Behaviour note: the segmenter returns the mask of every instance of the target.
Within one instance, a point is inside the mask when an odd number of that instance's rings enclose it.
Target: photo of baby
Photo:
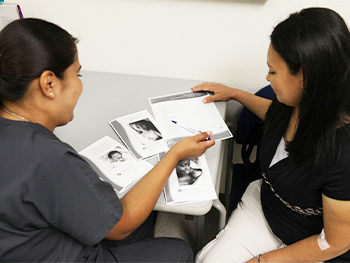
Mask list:
[[[191,185],[195,184],[198,179],[203,173],[202,169],[200,167],[199,159],[197,158],[198,159],[188,160],[181,160],[177,163],[176,168],[176,172],[178,179],[179,185],[182,186]]]
[[[144,145],[158,140],[162,139],[162,135],[152,122],[147,118],[143,119],[135,122],[129,123],[129,125],[135,133],[140,142]]]
[[[106,168],[106,169],[111,170],[125,162],[130,158],[132,158],[132,157],[129,152],[121,147],[117,146],[119,147],[113,148],[115,149],[110,150],[97,159],[98,162]]]

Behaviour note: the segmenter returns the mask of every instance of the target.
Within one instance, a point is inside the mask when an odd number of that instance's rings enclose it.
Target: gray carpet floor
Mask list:
[[[198,253],[197,248],[196,238],[197,234],[197,217],[186,216],[182,214],[178,214],[162,212],[158,212],[158,216],[157,221],[155,228],[155,237],[175,237],[180,238],[184,240],[192,247],[194,254]],[[205,244],[214,239],[218,232],[218,221],[219,213],[216,208],[212,208],[207,214],[205,220],[205,232],[204,234]]]

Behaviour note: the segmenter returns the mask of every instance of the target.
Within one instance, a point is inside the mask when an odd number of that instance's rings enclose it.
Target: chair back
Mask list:
[[[244,107],[241,112],[239,118],[237,122],[236,139],[236,143],[241,144],[245,142],[247,137],[253,126],[257,123],[261,121],[256,115],[246,108]],[[272,99],[275,95],[274,91],[270,85],[267,85],[255,93],[255,95],[268,99]]]

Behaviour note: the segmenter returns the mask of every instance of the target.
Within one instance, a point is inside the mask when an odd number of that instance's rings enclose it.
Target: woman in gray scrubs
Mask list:
[[[206,141],[207,133],[188,138],[173,146],[160,162],[119,201],[111,185],[100,180],[95,172],[73,148],[59,140],[53,133],[55,128],[66,124],[73,119],[73,110],[82,91],[79,59],[76,45],[77,40],[61,28],[51,23],[37,19],[24,19],[12,22],[0,32],[0,234],[0,262],[7,262],[72,262],[76,261],[101,262],[192,262],[193,256],[190,248],[183,240],[170,238],[153,238],[153,229],[155,217],[152,212],[165,183],[179,160],[195,158],[203,154],[205,150],[214,144],[214,140]]]

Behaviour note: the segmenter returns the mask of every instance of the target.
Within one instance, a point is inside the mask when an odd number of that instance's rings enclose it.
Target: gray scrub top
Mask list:
[[[1,205],[0,214],[0,262],[7,261],[21,262],[26,261],[68,262],[75,261],[79,257],[89,258],[89,253],[98,253],[98,244],[120,219],[123,212],[123,208],[121,203],[110,184],[101,181],[89,164],[70,146],[62,142],[49,130],[38,124],[8,120],[0,117],[0,201]]]

